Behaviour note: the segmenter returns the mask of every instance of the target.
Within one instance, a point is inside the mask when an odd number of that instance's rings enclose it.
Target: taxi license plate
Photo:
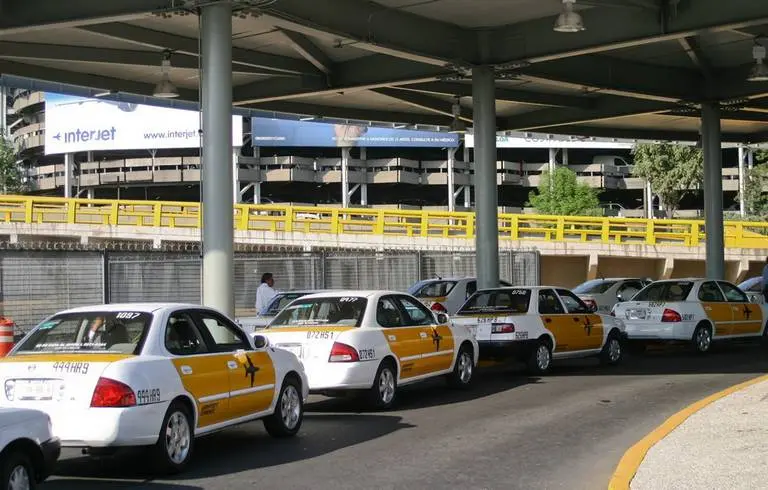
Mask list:
[[[53,388],[52,383],[48,380],[16,380],[15,387],[16,398],[20,400],[52,400]]]
[[[646,319],[646,310],[644,309],[631,309],[626,312],[626,318],[630,320],[642,320]]]
[[[303,350],[302,345],[298,344],[277,344],[276,347],[286,350],[294,354],[297,358],[301,359],[303,356]]]

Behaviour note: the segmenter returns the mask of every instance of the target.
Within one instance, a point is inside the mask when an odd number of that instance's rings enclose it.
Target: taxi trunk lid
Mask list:
[[[290,326],[283,327],[268,328],[257,333],[268,338],[270,345],[293,353],[303,362],[327,362],[334,344],[343,332],[353,330],[355,327],[343,326]]]
[[[680,311],[674,304],[647,302],[634,302],[631,301],[617,304],[614,311],[616,317],[626,322],[637,323],[657,323],[661,322],[665,309]]]
[[[487,341],[491,340],[494,325],[514,325],[514,316],[523,316],[520,314],[513,314],[507,313],[474,315],[470,314],[468,315],[456,316],[451,319],[452,323],[457,326],[466,326],[478,341]]]
[[[36,354],[32,355],[16,355],[0,359],[0,385],[3,391],[0,395],[0,405],[5,406],[37,409],[48,413],[55,419],[54,415],[62,410],[88,408],[90,404],[97,383],[107,366],[117,361],[134,356],[122,354]]]

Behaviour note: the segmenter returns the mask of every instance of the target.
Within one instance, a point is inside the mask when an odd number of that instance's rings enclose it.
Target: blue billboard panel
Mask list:
[[[342,124],[263,118],[252,118],[252,142],[253,146],[276,147],[458,147],[460,142],[458,134],[429,131],[372,127],[366,125]]]

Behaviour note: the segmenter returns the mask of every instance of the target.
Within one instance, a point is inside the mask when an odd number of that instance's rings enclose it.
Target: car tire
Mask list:
[[[188,464],[193,454],[194,446],[194,419],[188,407],[180,401],[173,401],[169,407],[163,420],[155,450],[155,462],[158,472],[165,474],[174,474],[182,472]]]
[[[465,389],[469,388],[473,380],[474,368],[474,359],[471,347],[464,345],[459,350],[454,367],[453,372],[447,375],[448,383],[450,387],[458,389]]]
[[[610,333],[600,354],[600,362],[604,365],[617,365],[623,360],[623,347],[620,336],[614,331]]]
[[[34,467],[29,456],[23,450],[13,450],[5,459],[0,470],[0,489],[5,490],[5,489],[24,488],[31,490],[37,488],[37,480]]]
[[[546,374],[550,370],[552,358],[551,348],[548,343],[541,339],[539,339],[530,353],[527,360],[528,369],[531,374],[538,375]]]
[[[374,409],[385,410],[391,408],[395,402],[397,391],[397,371],[394,364],[391,360],[387,359],[382,362],[377,371],[368,395],[369,403]]]
[[[711,350],[712,340],[712,328],[706,324],[699,324],[694,331],[692,338],[692,346],[695,353],[702,354],[706,354]]]
[[[279,438],[285,438],[294,436],[298,433],[303,421],[304,411],[301,383],[293,376],[289,375],[284,379],[278,399],[273,413],[262,421],[266,430],[272,437]]]

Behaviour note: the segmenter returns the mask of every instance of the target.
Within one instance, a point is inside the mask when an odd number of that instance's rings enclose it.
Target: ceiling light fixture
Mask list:
[[[765,65],[764,61],[766,57],[766,49],[764,45],[766,38],[760,37],[755,38],[755,43],[753,47],[753,57],[756,63],[752,68],[749,76],[746,80],[750,81],[768,81],[768,66]]]
[[[575,0],[563,0],[563,12],[558,17],[555,23],[553,30],[557,32],[571,33],[580,32],[585,30],[581,15],[573,11]]]
[[[161,68],[161,79],[154,89],[153,96],[160,98],[174,98],[179,96],[177,89],[170,81],[170,71],[171,65],[170,58],[171,54],[170,51],[165,51],[163,57]]]

